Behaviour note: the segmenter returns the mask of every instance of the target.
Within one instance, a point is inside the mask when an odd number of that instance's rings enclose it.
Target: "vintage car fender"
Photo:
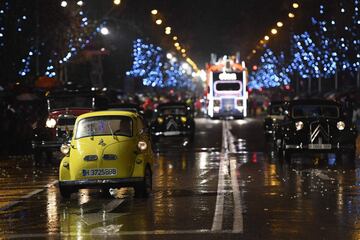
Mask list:
[[[72,179],[71,178],[70,171],[70,158],[65,156],[62,160],[60,164],[59,171],[59,181],[68,180]]]

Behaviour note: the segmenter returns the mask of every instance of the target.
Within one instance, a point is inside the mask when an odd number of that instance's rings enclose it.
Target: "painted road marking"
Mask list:
[[[222,229],[223,216],[224,202],[224,163],[225,165],[224,156],[225,151],[226,153],[227,143],[225,127],[225,122],[223,122],[222,127],[222,153],[220,157],[219,169],[218,180],[217,194],[215,211],[211,231],[221,231]]]
[[[237,151],[234,144],[234,137],[229,130],[229,126],[227,121],[223,121],[222,130],[222,153],[220,158],[219,175],[217,194],[216,205],[212,227],[211,231],[221,231],[222,229],[223,218],[224,200],[224,194],[225,180],[224,182],[225,175],[229,174],[227,166],[229,163],[230,167],[230,178],[231,182],[234,208],[233,219],[233,233],[243,233],[243,212],[241,200],[241,194],[236,173],[236,164],[237,166],[236,158],[234,157],[229,158],[229,153],[233,153]]]
[[[19,204],[25,200],[30,198],[42,192],[46,189],[51,187],[57,184],[58,182],[58,180],[54,180],[54,181],[48,184],[43,186],[42,188],[38,189],[35,190],[24,196],[21,196],[19,199],[19,200],[12,201],[4,206],[0,208],[0,211],[4,211],[9,209]]]
[[[236,173],[236,168],[237,164],[236,159],[234,156],[229,159],[230,163],[230,171],[231,181],[233,193],[232,192],[234,204],[233,223],[233,232],[238,233],[242,233],[243,231],[243,212],[240,193],[240,190]],[[236,152],[236,148],[234,144],[235,140],[235,139],[231,132],[230,131],[230,127],[228,126],[228,122],[226,122],[227,126],[226,131],[228,140],[229,138],[229,148],[228,146],[229,151],[233,153]]]

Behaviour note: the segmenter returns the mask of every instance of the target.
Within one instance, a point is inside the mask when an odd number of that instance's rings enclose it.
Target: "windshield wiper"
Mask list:
[[[107,122],[109,128],[112,135],[113,139],[117,139],[114,134],[112,129],[110,125],[110,122]]]

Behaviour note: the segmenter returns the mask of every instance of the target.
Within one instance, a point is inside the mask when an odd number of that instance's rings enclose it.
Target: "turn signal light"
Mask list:
[[[145,141],[139,141],[138,144],[138,148],[142,151],[143,151],[147,149],[147,145]]]

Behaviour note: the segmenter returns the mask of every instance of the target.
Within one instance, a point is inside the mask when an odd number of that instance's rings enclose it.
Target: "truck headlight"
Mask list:
[[[296,130],[298,131],[302,129],[303,129],[304,125],[302,121],[299,121],[295,123]]]
[[[139,141],[138,144],[138,148],[142,151],[146,150],[147,148],[147,143],[144,141]]]
[[[339,121],[338,123],[337,121],[337,126],[338,130],[342,131],[343,130],[345,129],[345,123],[343,121]]]
[[[48,118],[46,121],[46,127],[50,128],[54,128],[56,125],[56,120],[53,118]]]
[[[60,150],[64,155],[68,155],[70,151],[70,146],[66,144],[62,144],[60,148]]]

